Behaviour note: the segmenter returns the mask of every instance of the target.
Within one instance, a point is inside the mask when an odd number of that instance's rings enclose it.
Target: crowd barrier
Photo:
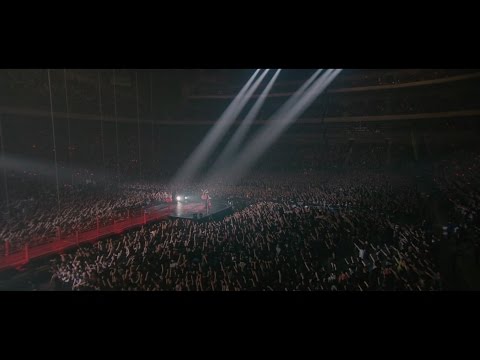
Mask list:
[[[26,264],[32,260],[62,252],[68,249],[84,243],[93,242],[106,237],[119,234],[129,229],[141,226],[153,221],[168,217],[171,211],[170,206],[161,209],[157,206],[145,209],[126,210],[126,217],[113,220],[106,220],[102,218],[97,218],[96,225],[91,228],[81,232],[62,234],[58,230],[56,236],[48,237],[35,237],[28,242],[21,248],[12,249],[10,242],[4,242],[2,251],[0,254],[0,271],[9,268],[17,268]]]

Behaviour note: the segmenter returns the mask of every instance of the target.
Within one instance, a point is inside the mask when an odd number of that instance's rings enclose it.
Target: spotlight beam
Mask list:
[[[220,168],[224,165],[226,161],[237,149],[240,145],[244,139],[251,125],[257,116],[279,74],[282,69],[278,69],[271,79],[250,110],[237,130],[234,135],[213,166],[213,170]]]
[[[251,86],[250,86],[261,69],[257,69],[236,97],[224,112],[219,119],[200,144],[196,148],[186,161],[175,177],[172,183],[176,183],[180,181],[187,182],[192,178],[206,159],[215,148],[220,141],[222,137],[228,130],[257,87],[268,71],[268,69],[263,72],[259,79]]]
[[[270,117],[271,120],[277,118],[290,109],[296,102],[304,93],[311,84],[316,80],[323,70],[324,69],[318,69],[293,95],[289,98],[275,114]]]
[[[279,117],[284,113],[286,113],[294,104],[304,93],[309,86],[315,81],[321,73],[323,69],[317,69],[311,76],[288,100],[281,106],[281,108],[276,111],[275,114],[270,117],[269,122],[265,127],[272,126],[272,119]],[[224,173],[228,173],[228,169],[229,170],[233,169],[231,164],[230,167],[226,167],[217,173],[212,174],[210,177],[211,180],[214,176],[218,176]],[[236,162],[236,159],[230,163],[232,164]]]
[[[48,162],[37,159],[30,159],[22,156],[5,154],[4,158],[0,160],[0,167],[4,167],[6,170],[15,172],[22,173],[28,170],[29,171],[36,174],[40,177],[51,181],[55,181],[56,177],[54,166]],[[72,173],[75,173],[79,168],[72,167],[71,170],[65,166],[59,166],[58,173],[59,181],[66,182],[71,181]],[[114,175],[102,169],[96,169],[95,172],[98,176],[98,178],[113,178]]]
[[[303,89],[304,95],[295,97],[296,104],[289,109],[286,105],[291,104],[290,99],[287,102],[278,112],[277,114],[272,117],[272,121],[252,140],[245,146],[245,150],[240,154],[234,162],[235,166],[231,170],[229,174],[231,181],[236,180],[255,163],[258,159],[275,141],[283,132],[289,126],[305,111],[326,88],[342,70],[340,69],[335,70],[329,69],[306,90],[307,85],[302,87],[292,98]]]
[[[317,69],[311,76],[285,103],[272,115],[268,121],[268,124],[263,128],[264,132],[269,129],[271,129],[274,125],[273,120],[278,118],[290,110],[298,100],[305,92],[310,85],[316,80],[321,73],[323,69]],[[232,170],[232,165],[228,168],[223,169],[223,171],[227,172]],[[236,163],[236,160],[231,162],[231,164]],[[213,175],[219,175],[218,173]],[[251,140],[250,144],[253,142]]]

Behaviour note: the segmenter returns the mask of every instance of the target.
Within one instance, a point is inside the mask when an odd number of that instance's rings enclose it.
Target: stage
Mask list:
[[[187,219],[199,221],[218,220],[231,213],[232,213],[232,206],[222,201],[218,201],[212,200],[207,213],[205,202],[194,202],[184,203],[180,202],[176,204],[171,205],[171,213],[169,217],[173,219]]]

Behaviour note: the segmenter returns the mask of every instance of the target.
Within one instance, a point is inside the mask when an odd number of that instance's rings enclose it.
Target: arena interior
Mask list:
[[[480,290],[480,122],[480,69],[51,69],[1,69],[0,74],[0,141],[1,145],[0,216],[0,290],[39,291],[419,291]]]

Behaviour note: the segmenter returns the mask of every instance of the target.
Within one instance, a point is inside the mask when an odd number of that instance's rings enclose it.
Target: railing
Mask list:
[[[24,245],[23,248],[12,250],[10,242],[5,242],[0,255],[0,271],[5,269],[23,266],[33,259],[39,258],[55,254],[84,243],[94,242],[102,238],[122,233],[126,230],[146,224],[149,222],[161,219],[167,217],[171,212],[171,205],[161,209],[157,206],[145,209],[137,209],[129,213],[126,219],[116,219],[107,224],[101,224],[101,219],[97,219],[97,226],[85,231],[66,234],[57,233],[56,237],[36,237]]]

